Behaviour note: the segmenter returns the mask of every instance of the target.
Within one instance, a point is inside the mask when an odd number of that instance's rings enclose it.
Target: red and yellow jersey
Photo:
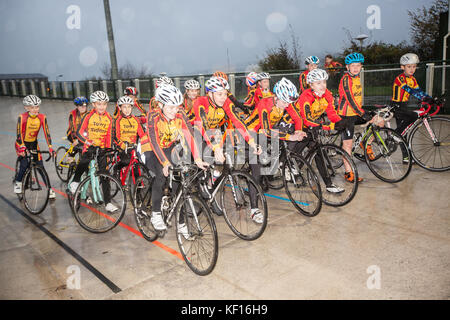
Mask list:
[[[271,137],[276,132],[281,140],[288,140],[290,135],[289,134],[271,129],[282,120],[295,124],[295,130],[302,130],[302,120],[300,116],[291,103],[286,109],[277,108],[273,97],[261,99],[253,112],[245,121],[248,130],[258,133],[262,130],[266,136]]]
[[[144,106],[136,99],[134,102],[134,107],[135,107],[140,111],[141,115],[146,115],[146,112]],[[114,115],[113,113],[113,118],[117,118],[120,112],[119,106],[118,106],[116,102],[115,108]]]
[[[83,117],[85,113],[81,115],[77,108],[75,109],[70,112],[69,117],[69,121],[68,128],[66,134],[68,140],[69,140],[72,144],[75,139],[77,139],[76,135],[79,124],[80,125],[82,117]]]
[[[362,88],[360,78],[360,76],[352,76],[347,71],[341,79],[339,86],[339,99],[338,114],[342,116],[356,116],[354,115],[362,116],[365,112],[362,108]]]
[[[135,144],[138,137],[142,138],[145,134],[141,124],[141,121],[136,117],[132,115],[126,117],[120,112],[119,115],[114,121],[114,140],[115,144],[119,146],[121,149],[125,149],[125,142],[131,144]]]
[[[163,150],[172,146],[177,141],[183,138],[189,146],[195,160],[200,159],[199,149],[195,143],[193,129],[186,115],[183,111],[178,112],[173,120],[169,120],[166,118],[161,110],[156,110],[148,115],[147,131],[141,143],[141,148],[142,152],[153,151],[161,164],[164,166],[170,164],[170,162],[167,158]]]
[[[244,100],[244,106],[248,107],[249,109],[253,109],[255,105],[255,94],[256,88],[250,89],[252,88],[248,88],[248,93],[245,99]]]
[[[207,145],[213,149],[222,145],[223,141],[214,145],[207,133],[208,130],[213,129],[217,129],[227,123],[227,127],[230,129],[237,129],[248,143],[253,143],[253,139],[250,135],[244,123],[239,117],[239,113],[235,106],[229,98],[227,99],[222,107],[216,107],[208,96],[204,96],[196,99],[194,103],[193,110],[195,118],[194,119],[194,127],[200,131]]]
[[[152,111],[160,110],[160,105],[158,101],[157,101],[155,97],[153,97],[150,99],[149,106],[149,112],[154,112]]]
[[[306,90],[310,88],[310,87],[306,80],[307,80],[307,75],[309,72],[309,70],[306,70],[300,74],[299,79],[299,92],[300,94]]]
[[[295,107],[301,116],[303,120],[303,125],[306,127],[310,126],[315,127],[319,126],[320,124],[317,120],[325,111],[329,119],[332,123],[330,126],[323,126],[324,129],[334,129],[334,123],[340,121],[341,117],[336,113],[333,103],[333,97],[331,92],[327,89],[324,95],[320,97],[313,92],[312,89],[308,89],[302,93],[299,98],[295,104]]]
[[[37,140],[38,134],[42,126],[45,138],[49,148],[52,148],[52,144],[46,116],[43,114],[39,114],[35,116],[30,115],[27,111],[19,116],[17,124],[17,136],[15,144],[16,149],[18,152],[18,149],[25,146],[25,142],[33,142]]]
[[[260,100],[266,98],[271,97],[275,96],[274,95],[270,90],[264,91],[258,86],[255,90],[253,102],[254,102],[254,106],[256,106]]]
[[[77,131],[77,139],[85,145],[83,152],[89,147],[85,142],[89,142],[89,144],[103,148],[112,148],[113,132],[113,120],[110,114],[106,111],[104,114],[100,114],[94,109],[84,116]]]
[[[412,89],[416,89],[419,88],[418,82],[417,81],[414,76],[406,76],[403,72],[402,74],[396,77],[394,81],[393,88],[393,94],[392,101],[397,102],[406,102],[409,100],[410,94],[405,88],[408,87]]]
[[[334,68],[342,67],[342,64],[338,62],[334,61],[329,62],[331,63],[326,63],[324,64],[324,68],[329,69],[331,70],[328,70],[332,72],[335,71],[337,70]]]

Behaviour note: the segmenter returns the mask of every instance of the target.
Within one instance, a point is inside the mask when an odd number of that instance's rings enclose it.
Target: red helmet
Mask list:
[[[211,76],[215,77],[219,77],[225,79],[227,81],[228,81],[228,77],[227,74],[223,73],[225,72],[219,71],[217,71]]]
[[[126,87],[124,91],[124,95],[132,95],[137,96],[138,92],[136,88],[131,86],[127,87]]]

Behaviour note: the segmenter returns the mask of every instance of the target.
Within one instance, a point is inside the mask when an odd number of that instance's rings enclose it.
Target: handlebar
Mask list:
[[[48,162],[52,157],[51,153],[49,151],[33,150],[28,150],[27,152],[31,154],[31,155],[34,154],[47,154],[49,155],[47,159],[44,161]]]

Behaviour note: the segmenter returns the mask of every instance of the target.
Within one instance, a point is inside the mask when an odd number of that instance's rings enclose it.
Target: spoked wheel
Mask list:
[[[25,174],[23,178],[23,182],[22,189],[23,200],[25,207],[31,214],[36,215],[41,213],[46,207],[49,199],[50,185],[49,179],[47,174],[43,168],[39,166],[35,166],[28,169]]]
[[[260,237],[266,229],[268,216],[268,212],[266,199],[261,187],[251,175],[241,171],[234,171],[226,178],[221,188],[221,206],[223,210],[225,220],[232,232],[240,238],[246,240],[254,240]]]
[[[434,135],[437,141],[436,143],[433,141],[427,127],[423,121],[420,124],[413,128],[409,138],[409,145],[413,159],[420,166],[425,169],[432,171],[443,171],[450,170],[450,119],[445,117],[434,117],[423,120],[428,122],[429,128]]]
[[[349,155],[343,149],[333,145],[322,145],[321,147],[316,149],[308,160],[309,163],[312,167],[320,176],[319,180],[321,184],[322,195],[322,199],[325,204],[332,206],[342,206],[350,202],[354,197],[357,191],[358,185],[358,173],[356,165]],[[347,162],[354,174],[353,182],[350,182],[345,179],[345,171],[346,171],[344,162]],[[339,192],[332,192],[327,189],[327,184],[331,184],[339,190]],[[322,154],[320,153],[320,149],[322,150]],[[322,171],[318,169],[322,167]]]
[[[152,182],[151,178],[146,176],[142,176],[137,178],[134,190],[133,191],[132,201],[134,208],[134,214],[137,226],[142,235],[145,239],[149,241],[155,241],[158,237],[158,232],[155,230],[151,221],[152,208],[151,203],[151,188]]]
[[[366,162],[369,168],[376,177],[385,182],[394,183],[401,181],[407,177],[410,172],[412,164],[411,155],[406,143],[401,136],[391,129],[387,128],[380,128],[369,136],[366,142],[366,151],[365,156]],[[372,147],[374,158],[370,159],[369,155],[367,152],[367,147],[370,143]]]
[[[101,233],[106,232],[114,228],[121,220],[125,214],[126,206],[126,195],[118,180],[107,174],[97,173],[92,180],[89,176],[82,181],[78,187],[75,193],[72,207],[73,213],[78,223],[86,230],[95,233]],[[118,191],[115,196],[110,195],[112,188],[117,188]]]
[[[360,141],[359,143],[356,143],[356,141],[359,141],[361,137],[361,132],[360,134],[359,132],[354,134],[354,142],[352,148],[352,155],[357,159],[361,161],[365,161],[365,145],[364,141]]]
[[[216,264],[218,256],[218,239],[216,227],[209,208],[202,199],[195,195],[188,195],[182,200],[177,209],[176,214],[176,236],[180,251],[185,261],[191,270],[195,273],[202,276],[206,275],[212,272]]]
[[[68,182],[72,174],[75,172],[76,164],[79,158],[79,153],[77,152],[74,157],[70,157],[68,153],[67,155],[68,148],[62,146],[57,149],[56,154],[54,161],[56,173],[62,182]]]
[[[299,213],[310,217],[315,216],[320,212],[322,205],[322,193],[320,183],[316,173],[314,171],[310,164],[308,164],[304,158],[292,152],[290,158],[283,163],[282,172],[284,180],[284,185],[286,193],[292,203]]]

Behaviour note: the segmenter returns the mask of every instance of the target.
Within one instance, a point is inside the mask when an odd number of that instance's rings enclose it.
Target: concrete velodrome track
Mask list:
[[[219,258],[214,271],[206,277],[197,276],[189,269],[180,256],[173,229],[163,238],[154,243],[148,242],[140,236],[135,223],[130,203],[121,225],[106,234],[92,234],[81,228],[72,216],[64,191],[65,187],[58,178],[51,162],[45,164],[57,196],[40,216],[29,216],[13,192],[12,179],[16,156],[14,150],[15,128],[18,115],[23,112],[22,99],[1,97],[0,102],[0,209],[0,299],[448,299],[450,295],[450,229],[449,190],[450,172],[435,173],[424,170],[415,165],[407,179],[397,184],[383,183],[372,175],[364,163],[358,162],[360,174],[364,179],[353,202],[342,208],[323,207],[321,213],[313,218],[307,218],[296,213],[283,191],[271,191],[267,198],[269,207],[269,221],[267,229],[261,238],[252,242],[241,241],[231,233],[222,217],[215,217],[219,235]],[[46,114],[55,147],[67,143],[60,138],[66,135],[68,113],[74,106],[68,101],[44,100],[40,111]],[[80,271],[80,289],[70,289],[70,284],[75,269]],[[47,149],[45,142],[40,141],[41,149]],[[112,102],[108,111],[114,111]]]

